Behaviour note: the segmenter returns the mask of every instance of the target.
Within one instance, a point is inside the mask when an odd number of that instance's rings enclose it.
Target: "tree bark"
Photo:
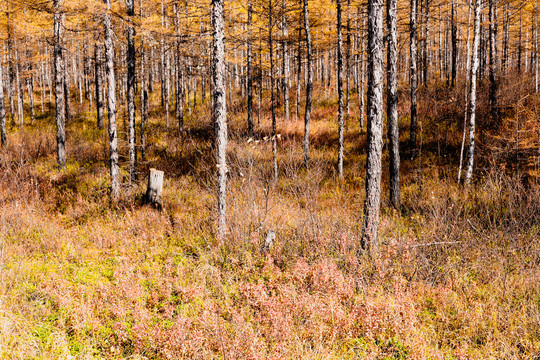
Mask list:
[[[455,86],[457,71],[457,24],[455,4],[455,0],[452,0],[452,4],[451,11],[452,11],[451,18],[451,26],[452,48],[452,54],[451,83],[451,87]]]
[[[470,29],[472,5],[473,0],[469,0],[468,22],[467,25],[467,48],[466,71],[466,78],[465,101],[465,110],[463,128],[462,142],[460,152],[460,158],[458,174],[457,182],[460,183],[461,179],[462,172],[463,158],[466,137],[468,116],[469,110],[468,108],[469,94],[468,95],[470,77],[471,59]]]
[[[181,35],[179,14],[180,12],[179,5],[180,7],[179,1],[175,1],[174,5],[175,9],[176,33],[177,38],[176,45],[176,80],[176,117],[178,125],[179,136],[182,136],[184,129],[184,103],[183,80],[183,69],[181,69],[182,63],[180,59],[181,43]]]
[[[423,63],[423,77],[424,85],[427,86],[429,74],[430,53],[429,40],[429,31],[430,9],[430,0],[426,0],[425,5],[425,21],[424,28],[425,26],[424,35],[425,39],[424,40]]]
[[[65,16],[60,7],[60,0],[54,0],[54,66],[55,92],[56,112],[57,142],[57,165],[61,170],[66,168],[66,159],[65,144],[66,140],[65,133],[65,123],[64,76],[63,40],[64,20]]]
[[[11,124],[15,125],[16,112],[15,111],[15,100],[14,102],[15,94],[15,65],[13,59],[13,27],[11,17],[12,19],[12,14],[10,10],[6,11],[7,23],[7,48],[8,70],[8,80],[7,87],[8,97],[10,105],[10,112]]]
[[[149,105],[148,100],[148,84],[146,76],[146,59],[144,46],[144,42],[142,40],[141,43],[141,90],[140,94],[141,108],[140,136],[141,146],[141,157],[142,161],[146,161],[146,126],[148,119],[148,109]]]
[[[344,146],[344,135],[343,112],[344,103],[343,94],[343,46],[342,23],[342,11],[341,0],[337,0],[337,41],[338,45],[337,54],[337,67],[338,113],[338,159],[337,163],[338,171],[338,177],[343,180],[343,168]]]
[[[275,87],[274,69],[273,54],[273,39],[272,35],[273,27],[273,8],[271,0],[269,3],[269,10],[268,45],[269,49],[270,69],[270,77],[271,99],[272,128],[271,141],[272,145],[273,163],[273,169],[274,181],[278,179],[277,152],[276,124],[276,120]]]
[[[126,36],[127,38],[127,52],[126,56],[127,68],[127,100],[128,122],[128,141],[129,163],[129,173],[131,182],[136,180],[136,171],[135,164],[136,160],[135,145],[135,67],[136,61],[135,56],[135,28],[133,24],[134,10],[134,0],[126,0],[127,15],[129,23]]]
[[[489,103],[492,120],[496,122],[498,121],[497,97],[498,87],[498,70],[497,47],[497,0],[489,0],[489,21],[490,19],[489,28],[490,49],[489,70]]]
[[[410,146],[413,150],[413,154],[415,153],[417,138],[417,86],[418,82],[417,75],[417,17],[417,0],[411,0],[410,3],[410,98],[411,102],[410,109]]]
[[[361,73],[360,84],[358,93],[360,106],[360,124],[361,132],[365,131],[364,130],[364,126],[365,110],[366,110],[365,103],[365,80],[366,66],[365,43],[364,35],[365,31],[365,20],[364,20],[362,28],[360,32],[360,36],[361,48],[360,52],[361,66]]]
[[[218,228],[217,235],[218,239],[223,240],[226,234],[227,229],[226,214],[226,192],[227,170],[226,156],[227,146],[227,140],[226,99],[224,78],[225,72],[225,55],[224,32],[224,0],[212,0],[213,44],[213,61],[212,66],[213,86],[213,115],[216,128],[215,147],[216,151],[217,173],[217,182],[218,192],[217,199],[218,221]]]
[[[478,66],[479,68],[478,52],[480,32],[480,17],[482,0],[476,0],[474,8],[474,35],[473,40],[472,63],[470,82],[470,112],[469,135],[469,146],[467,164],[467,169],[465,177],[465,185],[470,184],[472,177],[474,163],[475,141],[475,131],[476,109],[476,98],[477,78]]]
[[[109,125],[108,129],[109,133],[110,163],[111,193],[111,198],[113,202],[117,202],[119,195],[119,166],[118,159],[117,130],[116,117],[117,113],[116,104],[116,86],[114,66],[114,53],[113,38],[114,34],[112,26],[111,9],[111,0],[105,0],[105,2],[107,9],[104,15],[105,53],[106,72],[107,76],[108,90],[108,111]]]
[[[285,122],[289,122],[290,118],[290,85],[289,81],[290,73],[288,46],[288,37],[289,37],[286,8],[286,0],[282,0],[282,29],[283,35],[282,50],[283,76],[282,81],[282,85],[284,97],[284,118]]]
[[[387,0],[387,24],[388,28],[387,41],[387,112],[389,148],[390,158],[389,164],[390,180],[390,202],[396,209],[400,209],[400,165],[399,142],[398,105],[397,70],[397,0]]]
[[[383,6],[383,0],[368,0],[368,90],[367,103],[368,127],[366,177],[366,195],[364,205],[364,215],[362,228],[361,245],[364,250],[369,249],[372,255],[376,255],[378,247],[378,235],[381,189],[381,176],[383,117]]]
[[[304,130],[304,163],[307,169],[310,158],[309,156],[310,134],[310,124],[313,81],[313,56],[312,41],[309,20],[308,0],[303,0],[303,5],[304,27],[306,35],[307,51],[307,75],[306,98],[304,122],[305,127]]]
[[[101,71],[101,58],[100,54],[99,45],[96,43],[94,46],[94,76],[96,95],[97,124],[98,129],[103,129],[103,99]]]
[[[247,48],[247,112],[248,134],[249,137],[253,137],[254,133],[253,116],[253,68],[252,64],[253,60],[252,30],[252,13],[253,13],[251,0],[248,2],[247,25],[248,29]]]
[[[6,114],[4,94],[3,79],[2,67],[0,64],[0,142],[1,146],[5,146],[7,144],[6,121]]]

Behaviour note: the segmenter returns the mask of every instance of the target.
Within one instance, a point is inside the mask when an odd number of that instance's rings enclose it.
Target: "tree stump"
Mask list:
[[[266,235],[265,241],[264,243],[261,247],[261,253],[266,254],[264,253],[268,253],[271,249],[274,243],[276,236],[276,232],[273,230],[269,230]]]
[[[148,185],[145,199],[147,204],[150,204],[160,210],[162,209],[162,193],[164,176],[164,172],[152,168],[149,170]]]

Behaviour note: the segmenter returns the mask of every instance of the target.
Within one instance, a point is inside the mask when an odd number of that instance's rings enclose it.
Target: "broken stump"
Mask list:
[[[160,210],[162,209],[162,192],[163,188],[164,172],[151,168],[149,171],[148,186],[145,199],[146,203],[156,207]]]

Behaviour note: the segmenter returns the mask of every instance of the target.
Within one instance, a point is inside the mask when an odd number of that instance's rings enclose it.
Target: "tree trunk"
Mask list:
[[[270,64],[270,77],[271,99],[272,128],[271,141],[272,145],[273,163],[273,169],[274,181],[278,179],[277,152],[276,124],[276,119],[275,88],[274,68],[273,57],[273,39],[272,35],[273,27],[273,8],[272,3],[270,0],[269,16],[268,41]]]
[[[112,26],[111,11],[111,0],[105,0],[105,2],[107,9],[104,15],[104,19],[105,58],[107,78],[108,88],[108,103],[109,133],[110,163],[111,193],[111,198],[113,202],[117,202],[119,195],[119,170],[118,157],[117,132],[116,117],[117,113],[116,104],[116,86],[114,66],[114,51],[113,40],[114,34]]]
[[[283,78],[282,85],[284,97],[284,120],[289,123],[290,117],[290,79],[289,50],[289,42],[288,37],[289,37],[287,17],[286,0],[282,0],[282,25],[283,37],[282,48]]]
[[[460,152],[460,158],[458,174],[457,182],[460,183],[461,179],[463,160],[463,156],[466,136],[468,115],[468,98],[469,94],[468,93],[470,76],[471,58],[470,28],[472,5],[473,0],[469,0],[468,22],[467,25],[467,48],[466,71],[466,78],[465,101],[465,110],[463,128],[462,142]]]
[[[474,164],[475,140],[476,101],[477,73],[479,65],[478,62],[478,52],[480,32],[480,17],[482,0],[477,0],[474,9],[474,15],[475,19],[474,26],[473,49],[472,54],[472,63],[470,83],[470,113],[469,136],[469,147],[467,163],[467,169],[465,179],[465,184],[470,184],[472,176]]]
[[[498,70],[497,47],[497,0],[489,0],[489,18],[490,48],[489,71],[489,103],[492,120],[496,122],[498,121],[497,97],[498,85]]]
[[[381,188],[381,176],[383,117],[383,21],[383,0],[368,0],[368,93],[367,100],[368,130],[366,176],[366,195],[364,205],[364,215],[362,228],[361,245],[364,250],[369,248],[372,255],[376,255],[378,247],[378,234]]]
[[[141,152],[141,157],[142,161],[146,161],[146,133],[145,131],[148,118],[148,83],[146,77],[146,59],[144,46],[144,42],[141,40],[141,73],[140,77],[141,85],[140,99],[141,103],[141,115],[140,130]]]
[[[34,97],[34,93],[33,95],[34,89],[34,84],[33,75],[32,77],[31,73],[27,79],[27,89],[29,97],[29,102],[30,112],[31,122],[33,123],[35,122],[35,118]]]
[[[337,0],[337,41],[338,45],[337,54],[337,73],[338,107],[338,131],[339,135],[338,146],[338,177],[343,180],[343,168],[344,146],[344,138],[343,109],[344,105],[343,96],[343,47],[342,24],[342,15],[341,0]]]
[[[3,78],[2,67],[0,64],[0,142],[1,146],[5,146],[7,143],[6,122],[6,118],[5,101],[4,97]]]
[[[387,58],[387,113],[389,146],[390,160],[389,164],[390,180],[390,202],[396,209],[400,209],[400,165],[399,142],[398,105],[397,70],[397,0],[387,0],[387,22],[388,30],[387,39],[388,43]]]
[[[176,59],[176,113],[176,117],[178,124],[179,137],[180,135],[181,137],[184,130],[184,115],[183,110],[184,106],[183,79],[183,72],[181,68],[180,52],[181,50],[181,39],[180,22],[179,15],[180,11],[179,6],[179,1],[175,1],[174,5],[175,9],[176,33],[177,38],[176,45],[176,49],[177,53],[175,57]]]
[[[508,4],[507,2],[504,6],[503,17],[503,50],[502,69],[502,73],[506,73],[508,65],[509,55],[509,48],[508,50],[509,42],[509,13]]]
[[[254,133],[253,116],[253,69],[252,65],[253,57],[252,34],[252,14],[253,12],[252,7],[251,0],[250,0],[248,4],[247,23],[248,30],[247,47],[247,112],[248,134],[249,137],[253,137]]]
[[[99,45],[96,43],[94,46],[94,70],[96,97],[97,121],[97,125],[98,129],[103,129],[103,99],[101,71],[101,58],[100,54]]]
[[[518,73],[521,74],[522,62],[522,54],[523,50],[522,39],[522,8],[520,8],[519,11],[519,32],[518,37],[519,35],[518,42],[518,46],[517,65]]]
[[[133,24],[134,10],[134,0],[126,0],[127,15],[129,24],[127,30],[127,52],[126,56],[127,68],[127,100],[128,122],[128,141],[129,163],[129,173],[131,182],[136,180],[136,172],[135,163],[136,159],[135,146],[135,67],[136,61],[135,56],[135,29]]]
[[[351,62],[350,64],[351,56],[351,32],[350,21],[351,23],[350,16],[350,0],[347,0],[347,15],[346,32],[347,30],[346,39],[346,55],[345,53],[346,61],[345,59],[346,65],[346,85],[345,102],[346,116],[347,124],[349,119],[350,113],[350,89],[351,67]]]
[[[429,59],[430,57],[429,36],[430,4],[430,0],[426,0],[425,7],[425,22],[424,26],[425,28],[424,33],[425,41],[424,39],[423,64],[423,77],[424,85],[427,86],[428,79],[429,73]]]
[[[452,4],[451,11],[452,11],[451,18],[451,26],[452,48],[452,58],[451,79],[451,87],[455,86],[457,71],[457,24],[455,4],[455,0],[452,0]]]
[[[12,23],[11,19],[12,15],[10,11],[6,11],[7,23],[7,52],[9,79],[7,86],[9,103],[10,103],[10,112],[11,124],[15,126],[15,119],[16,115],[14,97],[15,99],[15,66],[13,58],[13,30]]]
[[[535,86],[535,90],[537,94],[538,92],[538,65],[539,67],[538,60],[538,0],[534,3],[534,54],[535,52],[534,59],[534,70]]]
[[[301,27],[298,27],[298,37],[297,60],[297,67],[296,72],[297,70],[296,87],[296,119],[297,121],[300,115],[300,107],[301,85],[302,62],[302,54]]]
[[[303,0],[304,29],[306,34],[307,52],[307,75],[308,77],[306,89],[306,97],[305,112],[304,123],[305,127],[304,136],[304,163],[307,169],[310,158],[309,155],[310,135],[309,130],[310,124],[313,80],[313,56],[312,41],[309,20],[308,0]]]
[[[54,0],[54,66],[55,92],[56,112],[57,142],[57,162],[59,169],[66,169],[66,160],[65,143],[66,139],[65,134],[65,123],[64,76],[63,40],[64,20],[65,16],[63,12],[60,11],[60,0]]]
[[[216,152],[218,196],[217,194],[218,228],[217,235],[218,239],[223,240],[227,231],[226,212],[226,191],[227,169],[226,157],[227,145],[227,120],[226,99],[224,79],[225,67],[224,21],[224,0],[212,0],[213,50],[212,76],[213,76],[213,115],[216,128],[215,146]]]
[[[416,13],[417,7],[417,0],[411,0],[410,3],[410,76],[410,97],[411,101],[410,110],[410,146],[413,150],[413,154],[415,154],[417,134],[417,82],[418,84],[417,75],[417,17]]]
[[[24,124],[24,93],[20,76],[20,61],[18,53],[17,47],[15,44],[15,65],[16,73],[17,107],[19,124],[22,125]]]
[[[361,64],[361,74],[360,85],[358,93],[360,105],[360,124],[361,132],[365,131],[364,130],[365,106],[365,80],[366,66],[365,43],[364,35],[365,31],[365,19],[363,22],[362,30],[360,31],[361,37],[360,42],[361,40],[361,48],[360,52]]]

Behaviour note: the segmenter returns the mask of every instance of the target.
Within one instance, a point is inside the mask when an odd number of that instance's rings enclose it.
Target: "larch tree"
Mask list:
[[[288,46],[289,40],[288,22],[287,15],[287,9],[286,0],[282,0],[282,34],[283,38],[282,45],[282,83],[284,99],[284,119],[287,123],[290,118],[290,93],[289,80],[290,74]]]
[[[136,62],[135,55],[135,28],[133,23],[134,13],[134,0],[125,0],[128,19],[128,26],[126,34],[127,42],[127,52],[126,56],[127,68],[127,101],[128,123],[128,141],[129,163],[129,172],[130,180],[132,181],[136,180],[136,173],[135,164],[136,160],[135,145],[135,66]]]
[[[377,253],[378,243],[379,214],[380,210],[381,188],[383,133],[383,78],[384,74],[383,63],[383,34],[384,30],[383,19],[384,0],[368,0],[368,60],[367,123],[367,149],[366,178],[365,182],[366,194],[364,205],[364,213],[361,238],[361,246],[364,250],[368,249],[373,256]]]
[[[463,132],[461,145],[460,152],[460,156],[458,173],[457,182],[460,183],[461,181],[463,166],[463,156],[464,152],[467,129],[469,112],[468,103],[469,105],[469,95],[468,91],[469,89],[471,61],[470,27],[472,7],[472,0],[468,0],[469,4],[468,18],[467,27],[467,44],[466,75],[465,104],[465,110],[463,126]]]
[[[497,20],[497,0],[489,0],[489,72],[489,103],[491,116],[494,121],[498,120],[497,98],[498,86],[498,63],[497,40],[497,32],[498,27]]]
[[[247,41],[247,113],[248,135],[249,137],[253,137],[254,133],[253,116],[253,63],[252,24],[253,10],[251,0],[249,0],[248,4],[247,15],[247,26],[248,30]]]
[[[272,0],[269,0],[268,31],[268,44],[269,50],[270,72],[271,108],[272,124],[272,128],[271,139],[273,160],[272,163],[274,178],[276,181],[278,177],[277,152],[277,135],[276,109],[275,88],[274,64],[273,35],[273,5]]]
[[[116,121],[117,109],[116,86],[114,63],[114,46],[113,42],[114,32],[112,27],[111,0],[105,0],[106,10],[103,16],[105,51],[105,61],[107,80],[108,92],[107,96],[109,125],[108,128],[109,135],[110,167],[111,193],[111,198],[113,202],[117,201],[120,194],[119,171],[119,159],[118,150],[117,127]]]
[[[343,168],[344,146],[344,129],[343,112],[344,108],[343,89],[343,47],[342,24],[342,11],[341,0],[337,0],[337,46],[338,44],[337,53],[337,72],[338,94],[338,160],[337,164],[338,170],[338,177],[343,180]]]
[[[303,142],[304,152],[304,164],[306,168],[308,167],[310,158],[309,154],[310,138],[310,124],[312,100],[313,82],[313,49],[310,26],[309,17],[308,0],[303,0],[303,8],[304,28],[306,36],[307,58],[307,73],[306,98],[304,120],[304,138]]]
[[[472,62],[470,81],[470,104],[469,137],[469,145],[467,163],[467,169],[465,177],[465,183],[466,185],[470,184],[472,177],[474,165],[475,143],[476,110],[476,104],[477,76],[479,65],[478,53],[481,23],[480,19],[482,0],[475,0],[474,11],[474,24],[473,47],[471,57],[471,64]]]
[[[66,169],[66,155],[65,144],[66,140],[65,129],[65,119],[64,78],[65,70],[64,72],[63,41],[64,23],[65,15],[61,7],[60,0],[54,0],[54,71],[56,114],[56,121],[57,157],[57,164],[59,169]]]
[[[389,160],[390,183],[390,202],[396,209],[400,209],[400,165],[399,142],[398,103],[397,60],[398,56],[397,51],[397,0],[387,0],[387,25],[388,29],[387,38],[387,121],[390,161]]]
[[[456,4],[456,0],[452,0],[451,9],[451,33],[452,49],[451,72],[451,87],[454,87],[456,82],[457,70],[458,45],[457,34]]]
[[[103,126],[103,98],[101,70],[101,57],[100,46],[96,43],[94,46],[94,74],[95,90],[96,104],[97,128],[102,130]]]
[[[216,130],[215,141],[215,145],[217,169],[217,196],[218,224],[217,235],[218,239],[223,240],[227,231],[226,211],[227,211],[226,199],[227,195],[227,163],[226,159],[227,143],[227,117],[225,83],[225,73],[226,69],[225,56],[224,29],[224,0],[212,0],[212,16],[213,36],[212,51],[213,103],[213,117]]]
[[[4,94],[3,80],[3,76],[2,65],[0,61],[0,142],[1,146],[5,146],[7,142],[6,123],[6,114]]]
[[[413,154],[415,154],[417,139],[417,90],[418,82],[417,59],[417,0],[410,0],[410,140],[409,138],[410,146],[413,150]]]

